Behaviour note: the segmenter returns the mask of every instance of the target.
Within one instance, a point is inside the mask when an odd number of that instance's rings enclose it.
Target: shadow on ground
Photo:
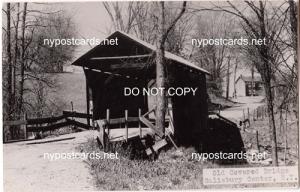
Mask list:
[[[228,122],[222,119],[216,119],[208,118],[208,129],[203,131],[202,132],[200,140],[202,142],[196,148],[199,153],[238,153],[245,152],[244,144],[240,133],[239,129],[236,124]],[[214,162],[220,164],[237,164],[246,163],[246,159],[240,159],[236,158],[236,159],[221,160],[215,159]]]

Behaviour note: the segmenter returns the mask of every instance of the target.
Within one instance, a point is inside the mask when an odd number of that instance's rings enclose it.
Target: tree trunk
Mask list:
[[[12,64],[11,45],[11,10],[10,3],[7,3],[7,44],[7,58],[8,56],[7,63],[8,68],[7,75],[7,90],[6,113],[8,114],[5,114],[4,119],[11,120],[12,120]],[[15,135],[15,133],[13,127],[10,127],[9,131],[11,136],[11,139],[14,139]],[[4,129],[3,132],[5,131]]]
[[[20,3],[17,3],[17,15],[15,27],[15,55],[14,59],[13,76],[13,81],[12,86],[13,86],[12,90],[13,92],[12,99],[13,97],[13,104],[15,108],[16,106],[17,101],[16,96],[16,89],[17,91],[16,84],[17,78],[16,73],[18,62],[19,51],[18,50],[18,39],[19,23],[20,7]],[[18,116],[17,118],[19,119]]]
[[[230,78],[230,62],[231,58],[229,56],[227,66],[227,70],[226,79],[227,77],[226,82],[226,99],[230,98],[229,97],[229,92]]]
[[[271,79],[266,79],[265,82],[265,86],[267,102],[268,116],[271,139],[272,153],[272,163],[274,166],[278,166],[278,162],[277,145],[277,141],[276,130],[274,113],[273,104],[273,98],[271,84]]]
[[[236,58],[236,62],[234,70],[234,88],[233,97],[236,98],[237,97],[236,94],[236,76],[238,64],[238,60]]]
[[[295,70],[296,74],[298,74],[298,55],[297,44],[299,45],[297,31],[297,6],[294,0],[289,0],[289,4],[290,12],[289,10],[290,16],[290,24],[292,35],[292,44],[294,55]],[[299,121],[298,114],[299,114],[298,107],[296,107],[295,107],[294,111],[297,121],[297,125],[299,125]],[[295,79],[294,81],[296,86],[294,87],[297,87],[298,80],[298,76],[297,75]],[[297,141],[299,141],[299,127],[297,130]],[[297,106],[299,105],[299,98],[296,91],[297,102]],[[297,155],[299,158],[299,148],[297,151]]]
[[[23,103],[24,85],[24,81],[25,63],[25,39],[26,21],[27,7],[27,3],[24,3],[23,13],[22,22],[22,37],[21,42],[22,40],[21,47],[22,51],[21,58],[20,75],[21,73],[20,79],[19,94],[18,111],[18,115],[21,115],[21,112],[23,107]]]
[[[251,69],[251,96],[254,96],[254,63]]]
[[[274,102],[273,104],[274,95],[272,92],[272,87],[271,82],[272,76],[271,78],[272,73],[271,64],[271,57],[269,57],[269,53],[267,48],[266,46],[262,46],[261,53],[262,57],[264,58],[261,66],[259,69],[264,85],[266,97],[268,115],[269,127],[270,138],[272,150],[272,162],[273,166],[278,166],[278,161],[277,142],[276,127],[275,123],[274,110]]]
[[[156,46],[157,51],[156,52],[156,80],[157,88],[163,90],[157,96],[156,117],[156,127],[164,133],[165,133],[165,125],[164,127],[165,119],[166,106],[165,85],[165,80],[164,51],[164,37],[165,17],[164,2],[160,2],[161,7],[161,11],[159,19],[160,19],[159,24],[159,33],[158,40]]]
[[[7,116],[8,120],[11,120],[12,116],[12,64],[11,45],[11,10],[10,3],[7,3],[7,56],[8,58],[7,63],[8,67],[7,78]]]
[[[157,88],[163,90],[157,95],[156,116],[156,127],[163,132],[164,135],[165,131],[165,117],[167,104],[166,97],[165,92],[166,94],[166,90],[165,84],[166,86],[165,67],[165,56],[164,58],[165,50],[165,42],[170,32],[175,26],[175,25],[180,18],[184,13],[186,9],[186,1],[183,2],[183,5],[181,11],[178,15],[171,23],[169,27],[165,30],[165,11],[164,2],[162,1],[158,3],[160,3],[160,14],[158,18],[159,22],[158,23],[159,28],[158,33],[158,40],[156,44],[156,80]]]
[[[296,65],[296,71],[298,71],[297,60],[298,62],[297,55],[297,43],[298,39],[297,32],[297,7],[294,0],[289,0],[290,16],[290,24],[292,35],[292,46],[294,50],[294,58]]]
[[[271,67],[271,60],[275,58],[270,57],[270,51],[268,46],[266,46],[269,44],[269,40],[267,35],[265,21],[265,9],[264,5],[262,1],[259,1],[259,7],[260,15],[259,22],[261,38],[263,39],[266,38],[267,40],[267,45],[265,45],[260,46],[260,54],[262,58],[261,75],[264,80],[266,97],[267,101],[268,115],[270,134],[271,143],[272,151],[272,162],[273,166],[278,166],[277,142],[276,132],[275,117],[274,119],[273,97],[271,83],[272,68]]]

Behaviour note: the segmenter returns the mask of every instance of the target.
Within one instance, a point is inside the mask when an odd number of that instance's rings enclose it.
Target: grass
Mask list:
[[[174,189],[196,189],[203,188],[202,181],[202,171],[203,167],[215,167],[218,166],[210,163],[204,165],[199,162],[188,160],[193,150],[192,148],[184,149],[184,155],[179,157],[175,155],[175,150],[173,149],[161,152],[158,159],[154,161],[150,160],[131,160],[127,157],[121,156],[119,160],[112,160],[108,159],[104,160],[89,160],[94,177],[95,176],[98,189],[103,190],[158,190],[165,189],[163,190]],[[94,152],[92,151],[101,152],[94,140],[89,140],[88,142],[80,146],[80,151],[83,152]]]
[[[191,147],[189,148],[180,148],[184,155],[180,156],[176,155],[176,151],[173,149],[161,152],[158,159],[153,161],[149,160],[131,160],[127,157],[121,156],[119,160],[105,159],[107,160],[94,160],[90,159],[88,163],[90,165],[92,174],[94,176],[96,185],[99,190],[179,190],[202,189],[246,188],[267,187],[290,187],[297,186],[294,184],[283,183],[273,184],[248,184],[226,185],[203,185],[203,179],[202,174],[204,168],[221,168],[254,167],[258,165],[251,165],[247,164],[241,165],[222,165],[214,164],[211,162],[200,162],[191,160],[191,154],[196,151]],[[99,153],[100,151],[94,139],[89,139],[87,143],[82,144],[78,149],[82,152],[89,153],[94,151]]]
[[[286,165],[295,165],[298,161],[297,156],[296,158],[298,140],[297,139],[297,131],[298,127],[297,125],[297,121],[294,115],[288,112],[287,129],[287,135],[285,130],[285,114],[280,128],[280,117],[279,113],[275,113],[275,120],[277,136],[278,156],[282,166],[284,162],[284,152],[286,137],[287,136],[287,145],[288,152],[286,156]],[[264,147],[260,149],[271,152],[270,143],[271,145],[270,136],[270,131],[268,119],[269,118],[265,117],[259,119],[255,121],[251,120],[251,126],[249,129],[255,130],[253,132],[257,130],[258,131],[259,145]],[[255,134],[251,133],[241,132],[245,146],[250,143],[252,144],[251,148],[256,148],[257,143]]]

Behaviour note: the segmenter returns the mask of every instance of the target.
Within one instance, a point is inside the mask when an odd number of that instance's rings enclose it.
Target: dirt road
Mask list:
[[[253,112],[253,110],[260,106],[264,104],[264,103],[260,101],[264,98],[262,97],[252,97],[254,98],[249,97],[245,97],[243,98],[239,98],[241,99],[236,101],[239,102],[239,103],[232,107],[227,109],[222,110],[220,113],[220,115],[233,121],[238,122],[243,119],[243,109],[245,114],[247,117],[248,108],[251,115]]]
[[[44,158],[44,153],[67,153],[78,152],[75,148],[82,143],[86,142],[88,138],[93,138],[95,132],[91,131],[84,131],[86,132],[75,133],[52,138],[52,139],[75,137],[74,139],[40,144],[28,144],[34,141],[26,142],[6,144],[3,146],[4,154],[3,160],[4,162],[4,191],[62,191],[87,191],[96,190],[92,176],[90,173],[88,165],[80,159],[64,160],[59,160],[51,161],[50,159]],[[45,140],[36,140],[33,142],[40,141],[46,141]]]

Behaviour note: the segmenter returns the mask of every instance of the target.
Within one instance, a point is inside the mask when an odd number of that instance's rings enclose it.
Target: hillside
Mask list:
[[[74,110],[81,112],[86,112],[86,97],[85,93],[86,89],[85,84],[85,75],[82,73],[50,73],[45,75],[47,79],[51,79],[54,83],[52,87],[45,86],[45,84],[37,81],[29,80],[25,81],[25,85],[27,89],[32,91],[26,93],[24,98],[27,103],[30,103],[30,107],[26,106],[28,118],[29,117],[33,118],[38,117],[43,117],[48,116],[52,114],[57,115],[61,114],[63,110],[71,110],[71,102],[73,102]],[[41,89],[42,86],[45,89]]]

